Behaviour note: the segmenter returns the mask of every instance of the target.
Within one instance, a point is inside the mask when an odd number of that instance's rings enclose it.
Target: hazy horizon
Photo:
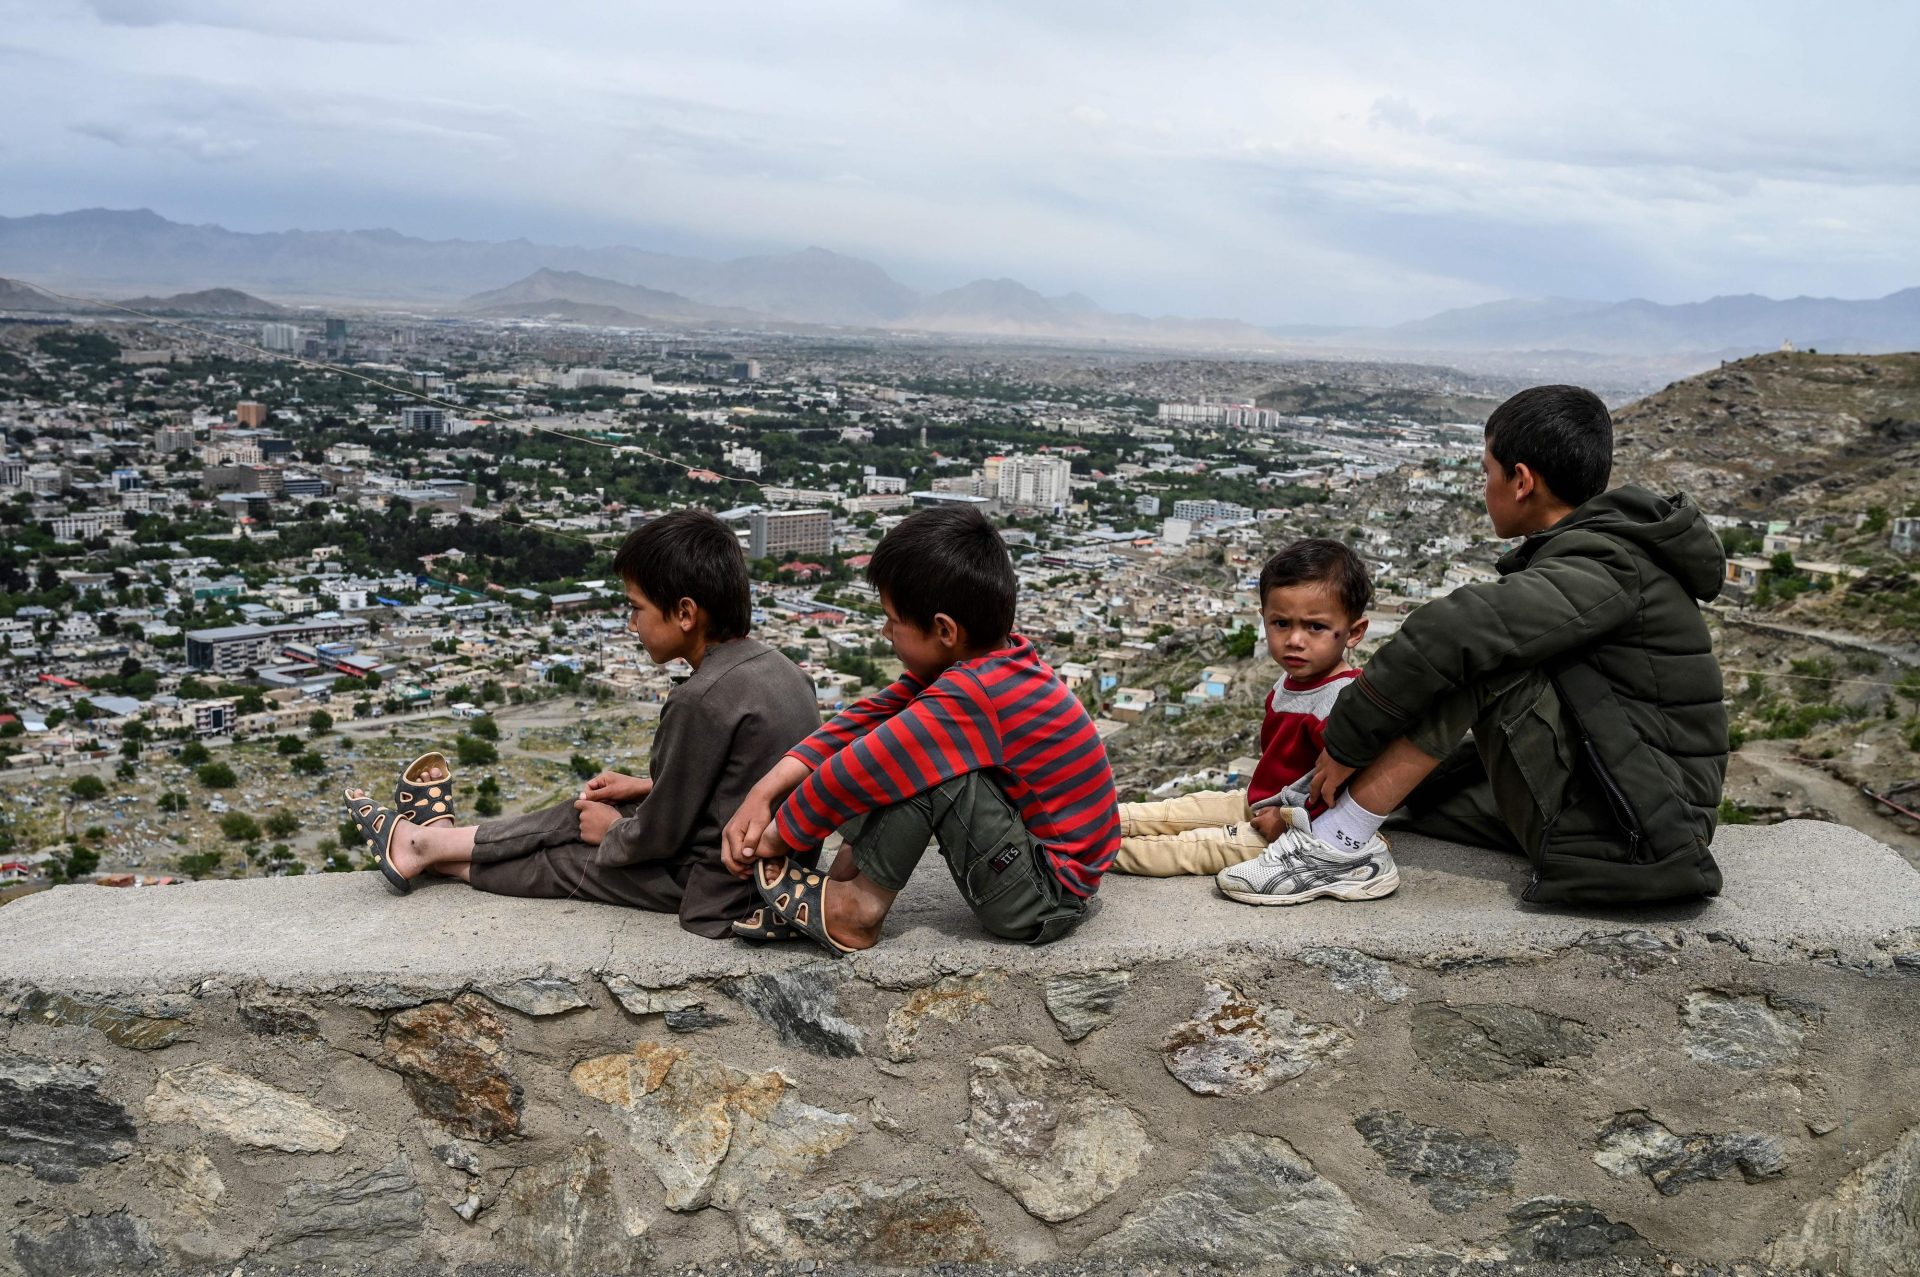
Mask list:
[[[819,246],[871,261],[923,292],[1007,276],[1050,295],[1080,291],[1113,311],[1240,318],[1263,324],[1388,324],[1513,296],[1684,302],[1731,294],[1873,299],[1920,281],[1920,148],[1908,126],[1920,97],[1903,59],[1920,34],[1920,12],[1886,5],[1814,14],[1779,4],[1541,12],[1518,6],[1382,14],[1231,5],[1156,17],[1079,4],[1044,9],[842,2],[800,11],[740,5],[655,10],[441,4],[264,11],[241,0],[1,0],[0,101],[11,108],[0,213],[16,216],[109,206],[242,231],[389,229],[420,238],[630,246],[717,259]]]

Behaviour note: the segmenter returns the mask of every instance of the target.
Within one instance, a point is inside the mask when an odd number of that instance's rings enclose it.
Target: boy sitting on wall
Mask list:
[[[605,771],[588,781],[578,799],[531,813],[464,827],[406,820],[357,791],[347,793],[347,811],[393,891],[405,894],[419,874],[429,871],[460,878],[485,891],[511,896],[586,899],[677,914],[685,930],[718,938],[758,903],[752,890],[721,866],[721,831],[754,781],[820,723],[813,685],[784,655],[751,637],[750,579],[734,532],[707,510],[681,510],[653,519],[629,534],[613,561],[630,603],[628,627],[658,665],[684,658],[695,672],[671,692],[661,712],[646,779]],[[449,778],[429,775],[412,788]]]
[[[1522,539],[1499,561],[1497,581],[1467,586],[1422,606],[1374,656],[1334,709],[1309,790],[1325,812],[1288,809],[1289,830],[1261,858],[1331,868],[1377,854],[1384,817],[1405,805],[1405,826],[1433,836],[1526,854],[1534,868],[1524,899],[1539,903],[1614,904],[1718,894],[1722,878],[1710,850],[1729,751],[1722,679],[1699,604],[1717,596],[1724,578],[1723,549],[1700,511],[1684,494],[1664,497],[1632,484],[1609,490],[1613,427],[1603,403],[1588,390],[1544,385],[1512,396],[1487,421],[1482,461],[1485,504],[1496,536]]]
[[[961,895],[988,933],[1036,945],[1058,939],[1080,923],[1118,844],[1117,802],[1106,752],[1084,708],[1024,637],[1013,632],[1017,582],[1006,546],[988,519],[971,508],[932,508],[913,513],[882,539],[866,572],[886,611],[883,631],[906,670],[896,683],[851,707],[791,750],[749,793],[725,831],[727,865],[742,878],[751,875],[768,913],[734,928],[747,938],[766,939],[798,930],[837,954],[873,946],[889,909],[931,841],[936,841]],[[810,871],[793,858],[814,851],[838,827],[846,840],[829,874]]]

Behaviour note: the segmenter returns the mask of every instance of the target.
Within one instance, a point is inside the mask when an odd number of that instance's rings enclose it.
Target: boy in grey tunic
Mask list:
[[[606,771],[589,780],[578,799],[539,811],[462,828],[399,824],[389,852],[392,868],[405,880],[426,868],[464,878],[481,891],[525,897],[582,898],[678,914],[683,928],[710,937],[728,936],[730,923],[759,903],[750,884],[730,875],[721,865],[721,829],[758,778],[820,723],[813,686],[784,655],[747,635],[751,604],[746,565],[733,533],[707,511],[677,511],[630,533],[615,560],[631,605],[629,627],[659,664],[686,658],[695,673],[668,696],[659,721],[646,779]]]

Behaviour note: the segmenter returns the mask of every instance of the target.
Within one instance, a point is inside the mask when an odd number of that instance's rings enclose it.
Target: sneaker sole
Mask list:
[[[1284,906],[1298,904],[1325,897],[1348,901],[1368,900],[1382,898],[1393,893],[1400,883],[1397,868],[1387,874],[1359,883],[1347,882],[1328,884],[1290,895],[1273,895],[1229,888],[1223,885],[1216,884],[1224,895],[1238,902],[1261,906]]]

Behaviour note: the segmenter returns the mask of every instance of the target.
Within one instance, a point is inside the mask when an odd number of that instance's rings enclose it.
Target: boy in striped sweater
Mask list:
[[[738,876],[753,876],[767,910],[735,927],[744,938],[767,939],[798,930],[837,953],[872,947],[897,893],[904,887],[930,841],[936,842],[963,898],[990,934],[1037,945],[1060,938],[1079,924],[1119,844],[1117,801],[1106,753],[1087,713],[1025,637],[1012,632],[1017,584],[1006,546],[986,516],[968,507],[916,511],[882,539],[867,570],[888,618],[882,631],[906,669],[899,681],[848,709],[790,751],[751,791],[723,833],[725,863]],[[845,842],[829,873],[808,870],[787,857],[816,849],[838,827]]]

